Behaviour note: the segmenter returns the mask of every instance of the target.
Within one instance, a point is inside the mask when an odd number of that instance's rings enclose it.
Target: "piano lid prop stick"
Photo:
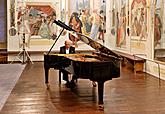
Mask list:
[[[59,35],[55,40],[55,41],[47,54],[48,56],[49,54],[57,41],[63,32],[64,30],[64,28],[63,28]]]
[[[67,30],[76,32],[74,29],[64,23],[59,20],[58,19],[58,23],[62,26],[66,28],[67,28]]]
[[[76,31],[73,29],[69,26],[59,20],[58,21],[54,20],[54,24],[55,23],[59,26],[69,31]]]

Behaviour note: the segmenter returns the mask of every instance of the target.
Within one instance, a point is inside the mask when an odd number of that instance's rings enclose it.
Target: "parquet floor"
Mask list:
[[[53,69],[50,70],[50,90],[47,90],[44,83],[44,71],[43,62],[37,62],[34,64],[28,64],[9,97],[6,102],[0,113],[1,114],[165,114],[165,81],[161,81],[161,85],[160,87],[158,79],[150,75],[143,73],[138,74],[134,75],[132,71],[126,68],[122,68],[121,73],[121,77],[119,78],[108,81],[105,83],[104,94],[104,111],[99,111],[97,103],[97,88],[92,87],[91,81],[82,79],[79,79],[77,83],[77,88],[72,90],[65,87],[64,82],[59,86],[58,77],[58,72]]]

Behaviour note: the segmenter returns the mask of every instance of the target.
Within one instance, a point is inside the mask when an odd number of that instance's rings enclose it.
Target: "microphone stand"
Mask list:
[[[29,53],[26,51],[25,46],[26,48],[25,39],[25,33],[23,33],[23,38],[22,51],[18,53],[18,54],[15,58],[10,64],[14,63],[13,62],[16,58],[21,62],[22,62],[23,65],[26,61],[25,58],[26,56],[28,61],[29,59],[33,65],[34,64],[31,58],[30,57]],[[22,56],[22,61],[20,58],[21,54]]]

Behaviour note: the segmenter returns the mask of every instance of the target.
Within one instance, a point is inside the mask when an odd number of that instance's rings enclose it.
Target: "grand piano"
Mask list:
[[[58,21],[54,22],[58,25],[63,28],[63,29],[60,34],[62,34],[62,33],[64,29],[73,33],[74,34],[80,36],[80,40],[94,48],[96,51],[95,50],[94,54],[54,54],[50,53],[52,48],[53,47],[55,43],[53,45],[47,54],[44,54],[44,59],[45,79],[45,83],[49,88],[49,69],[52,68],[60,70],[62,69],[67,71],[68,72],[77,76],[77,78],[89,79],[89,80],[97,82],[98,88],[98,99],[99,107],[102,108],[103,108],[103,100],[104,86],[104,82],[116,78],[120,77],[120,71],[121,61],[121,57],[117,54],[116,53],[97,42],[86,36],[80,33],[77,33],[71,28],[65,24],[58,20]],[[57,41],[60,36],[59,34],[59,36],[55,42]]]

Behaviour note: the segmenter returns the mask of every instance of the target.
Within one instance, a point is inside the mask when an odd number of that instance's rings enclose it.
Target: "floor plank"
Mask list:
[[[159,86],[159,82],[157,78],[154,77],[147,74],[141,73],[136,75],[130,70],[126,68],[122,68],[120,78],[115,79],[105,82],[104,101],[104,111],[99,111],[97,103],[97,87],[93,89],[91,81],[83,79],[79,79],[77,84],[78,84],[77,88],[72,90],[68,88],[66,88],[64,82],[59,86],[58,77],[58,72],[53,69],[50,70],[50,90],[47,90],[44,81],[44,68],[42,62],[36,62],[34,65],[28,64],[25,69],[1,111],[0,114],[165,114],[165,82],[161,80],[161,86]]]

